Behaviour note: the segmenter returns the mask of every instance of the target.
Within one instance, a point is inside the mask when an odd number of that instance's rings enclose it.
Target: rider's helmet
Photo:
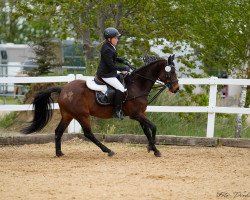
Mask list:
[[[117,29],[112,27],[108,27],[110,28],[106,28],[104,31],[104,38],[106,39],[116,37],[120,37],[121,35]]]

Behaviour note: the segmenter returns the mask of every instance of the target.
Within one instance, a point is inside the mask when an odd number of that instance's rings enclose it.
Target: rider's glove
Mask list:
[[[125,70],[125,71],[129,72],[130,71],[130,67],[126,65],[124,66]]]
[[[125,59],[123,63],[126,65],[130,65],[130,63],[126,60]]]

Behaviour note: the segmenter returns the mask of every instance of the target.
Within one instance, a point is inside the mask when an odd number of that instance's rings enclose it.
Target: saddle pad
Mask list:
[[[107,86],[105,85],[99,85],[95,83],[94,78],[87,78],[86,83],[87,87],[92,90],[97,91],[101,91],[104,95],[107,91]]]

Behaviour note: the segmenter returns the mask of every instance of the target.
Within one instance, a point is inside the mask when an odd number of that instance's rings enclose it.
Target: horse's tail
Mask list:
[[[44,128],[50,120],[51,119],[53,114],[53,110],[52,106],[53,100],[51,97],[51,93],[56,92],[56,93],[60,93],[62,89],[59,87],[51,87],[53,88],[49,88],[38,93],[35,97],[33,101],[34,117],[29,126],[22,129],[21,132],[25,134],[29,134],[40,130]]]

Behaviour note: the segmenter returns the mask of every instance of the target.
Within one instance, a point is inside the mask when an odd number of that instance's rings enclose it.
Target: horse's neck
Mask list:
[[[140,92],[149,93],[157,79],[158,79],[159,71],[159,67],[157,63],[156,62],[153,66],[149,66],[145,68],[140,71],[139,70],[133,74],[133,78],[129,79],[133,82],[133,85],[137,87],[140,91],[137,92]]]

